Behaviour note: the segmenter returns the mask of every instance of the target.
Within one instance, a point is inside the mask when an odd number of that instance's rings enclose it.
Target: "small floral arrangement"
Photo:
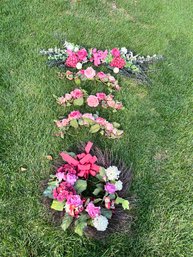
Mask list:
[[[130,183],[130,170],[126,170],[122,164],[122,171],[117,166],[113,165],[108,166],[107,162],[112,162],[109,158],[104,159],[104,154],[98,149],[91,150],[93,143],[89,142],[81,147],[82,151],[77,154],[73,153],[61,152],[60,155],[63,161],[55,169],[54,174],[50,176],[49,182],[47,183],[47,187],[44,192],[44,196],[51,199],[51,209],[62,213],[62,222],[61,227],[65,230],[70,227],[74,227],[74,231],[81,236],[85,233],[88,234],[95,234],[104,232],[111,228],[112,229],[113,222],[117,222],[117,214],[120,219],[117,224],[119,228],[124,221],[122,218],[126,216],[125,210],[129,210],[129,201],[122,197],[128,188],[128,183]]]
[[[111,123],[107,121],[107,120],[103,118],[98,116],[98,114],[86,113],[83,114],[79,112],[81,111],[75,110],[68,114],[68,117],[61,120],[56,121],[56,124],[58,128],[60,128],[61,133],[59,134],[62,138],[63,137],[65,132],[71,127],[75,128],[76,129],[82,126],[90,127],[89,133],[93,133],[100,132],[100,134],[112,139],[116,139],[121,137],[123,134],[123,130],[119,130],[120,124],[115,122]]]
[[[124,47],[120,48],[114,48],[111,50],[98,50],[95,48],[87,49],[78,45],[65,41],[64,45],[62,49],[55,47],[56,48],[51,48],[47,50],[42,50],[41,53],[48,56],[49,63],[52,65],[56,65],[73,68],[82,69],[83,64],[88,63],[92,63],[96,66],[105,65],[116,73],[120,71],[123,75],[130,76],[134,74],[140,78],[138,75],[144,76],[145,65],[147,66],[148,63],[162,59],[162,56],[158,56],[156,55],[144,57],[145,56],[136,55],[131,51]]]
[[[110,74],[107,74],[101,71],[100,72],[96,72],[92,67],[88,67],[87,69],[83,69],[75,73],[72,72],[68,70],[63,74],[64,73],[59,73],[59,77],[62,78],[66,77],[69,80],[74,80],[77,85],[80,85],[81,81],[92,80],[99,81],[97,82],[102,82],[108,88],[111,93],[113,89],[118,91],[122,88],[118,85],[118,81],[115,78],[115,77]]]
[[[120,110],[124,108],[123,107],[122,103],[114,100],[114,95],[111,94],[107,95],[106,94],[102,92],[96,93],[96,95],[88,95],[86,91],[81,89],[75,88],[77,89],[75,89],[69,93],[66,93],[65,95],[58,98],[57,97],[57,102],[64,107],[73,105],[76,106],[81,106],[85,103],[86,104],[90,107],[94,108],[99,106],[99,105],[103,108],[107,109],[108,108],[112,108],[115,113],[116,110]]]

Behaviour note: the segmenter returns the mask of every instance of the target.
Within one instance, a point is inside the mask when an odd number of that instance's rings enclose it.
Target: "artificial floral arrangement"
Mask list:
[[[116,160],[108,151],[102,152],[98,147],[93,147],[93,143],[89,142],[86,144],[82,144],[79,148],[78,154],[71,152],[61,152],[60,155],[62,159],[54,168],[54,174],[51,175],[43,195],[51,199],[51,209],[57,212],[60,212],[61,224],[62,229],[74,228],[74,231],[81,236],[84,234],[98,238],[106,236],[111,232],[119,231],[127,231],[131,222],[131,216],[129,211],[128,190],[131,180],[131,170],[126,167],[122,161],[119,161],[115,166]]]
[[[118,85],[118,81],[115,78],[115,77],[108,73],[108,74],[105,73],[101,71],[100,72],[96,72],[92,67],[88,67],[86,70],[82,69],[79,71],[75,73],[72,72],[68,70],[67,69],[66,73],[60,73],[58,74],[61,79],[62,79],[65,77],[69,80],[74,80],[77,85],[81,85],[79,84],[83,81],[93,80],[91,81],[101,82],[105,85],[110,92],[111,92],[114,90],[118,91],[122,88]]]
[[[65,41],[62,49],[56,47],[54,48],[50,48],[47,50],[41,50],[40,53],[48,56],[48,61],[49,65],[54,66],[54,65],[59,66],[64,68],[68,67],[73,68],[82,69],[82,66],[87,63],[92,63],[96,66],[105,65],[110,69],[111,69],[116,73],[120,73],[127,76],[135,75],[138,79],[146,80],[146,76],[144,72],[148,69],[148,64],[158,60],[162,60],[162,56],[152,55],[154,56],[149,56],[143,57],[145,56],[136,55],[131,51],[124,47],[120,48],[114,48],[111,50],[97,50],[96,48],[92,48],[88,49],[72,43]]]
[[[77,89],[75,89],[69,93],[66,93],[65,95],[58,98],[56,98],[58,103],[64,107],[70,106],[72,105],[77,106],[81,106],[84,104],[88,105],[89,107],[94,108],[98,106],[102,106],[101,107],[106,109],[108,108],[112,108],[114,113],[115,112],[118,110],[122,110],[123,108],[123,106],[121,102],[117,101],[114,100],[114,95],[111,94],[107,95],[105,93],[101,92],[96,93],[96,95],[88,95],[88,94],[85,90],[76,88]]]
[[[86,113],[83,114],[79,112],[81,111],[76,110],[71,112],[70,112],[67,117],[62,119],[62,120],[55,121],[56,125],[60,130],[59,136],[64,137],[64,133],[71,127],[77,129],[81,126],[90,127],[89,133],[93,133],[100,132],[100,134],[112,139],[116,139],[121,137],[123,134],[123,130],[119,130],[120,124],[115,122],[111,123],[107,121],[107,120],[103,118],[98,116],[98,114]]]

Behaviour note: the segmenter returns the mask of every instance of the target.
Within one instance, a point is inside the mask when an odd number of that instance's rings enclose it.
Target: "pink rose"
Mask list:
[[[69,120],[67,119],[62,119],[61,123],[63,127],[67,126],[69,124]]]
[[[87,56],[88,53],[87,52],[85,48],[82,49],[77,52],[77,54],[79,61],[83,61]]]
[[[72,91],[71,94],[73,98],[77,99],[83,97],[83,93],[82,90],[78,89],[76,89]]]
[[[105,99],[106,98],[106,94],[102,92],[101,93],[97,93],[96,95],[99,101],[101,101]]]
[[[109,76],[109,78],[108,76],[109,82],[114,83],[116,80],[113,76]]]
[[[70,80],[73,80],[73,72],[72,72],[68,70],[66,72],[66,78]]]
[[[115,57],[119,57],[120,56],[120,52],[118,48],[114,48],[111,50],[111,54]]]
[[[72,185],[74,185],[77,180],[77,176],[73,174],[68,173],[66,176],[66,182],[67,182]]]
[[[115,193],[116,189],[115,185],[110,183],[107,183],[105,186],[105,191],[109,193],[110,194],[111,194]]]
[[[82,117],[82,114],[78,111],[72,111],[68,116],[69,120],[76,119],[78,119]]]
[[[56,125],[58,128],[62,128],[63,126],[61,121],[59,119],[57,122],[56,120]]]
[[[103,72],[98,72],[97,75],[98,78],[102,80],[103,79],[107,77],[107,75]]]
[[[100,207],[96,207],[91,201],[87,206],[86,210],[91,218],[93,219],[99,216],[100,214]]]
[[[76,54],[76,53],[73,52],[69,50],[67,50],[68,54],[68,58],[66,60],[65,65],[68,67],[76,68],[76,66],[78,62],[78,58]]]
[[[90,113],[86,113],[82,115],[83,118],[87,118],[93,120],[95,120],[92,114]]]
[[[116,102],[116,103],[114,107],[115,109],[120,110],[124,107],[123,106],[121,102]]]
[[[57,100],[60,105],[63,105],[66,101],[65,97],[61,96],[63,97],[59,97],[58,100]]]
[[[115,86],[116,90],[120,91],[121,87],[118,85]]]
[[[65,95],[65,99],[68,101],[72,99],[72,95],[67,93]]]
[[[112,124],[108,122],[108,123],[105,124],[105,126],[106,130],[110,132],[113,131],[113,127],[114,128]]]
[[[84,72],[84,75],[87,77],[85,78],[92,79],[95,77],[96,73],[96,72],[92,67],[88,67]]]
[[[112,108],[114,108],[116,103],[115,102],[114,100],[109,100],[111,101],[107,101],[108,106]]]
[[[100,117],[99,116],[96,120],[97,123],[103,126],[105,126],[106,122],[106,120],[104,118]]]
[[[99,104],[98,98],[96,96],[92,95],[91,95],[87,98],[87,102],[88,106],[93,107],[97,107]]]

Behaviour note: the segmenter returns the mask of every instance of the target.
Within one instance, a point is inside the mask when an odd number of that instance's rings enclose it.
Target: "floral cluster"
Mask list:
[[[87,113],[82,114],[80,111],[76,110],[68,114],[68,117],[65,118],[61,120],[56,121],[56,124],[59,129],[60,127],[61,132],[59,135],[63,137],[65,131],[66,132],[70,127],[74,127],[76,129],[80,127],[78,126],[83,126],[90,127],[90,132],[93,133],[100,132],[100,134],[112,139],[116,139],[121,137],[123,134],[123,130],[119,130],[120,124],[115,122],[111,123],[107,121],[107,120],[103,118],[98,116],[97,114]]]
[[[75,73],[71,72],[72,71],[67,70],[65,74],[60,73],[59,75],[61,79],[62,78],[65,76],[68,80],[74,80],[76,84],[80,85],[81,81],[92,80],[98,81],[103,83],[110,91],[115,90],[119,91],[121,88],[118,83],[118,82],[115,78],[115,77],[110,74],[107,74],[101,71],[100,72],[96,72],[92,67],[88,67],[86,70],[82,69],[79,71]],[[79,68],[78,65],[77,68]]]
[[[111,166],[105,169],[97,164],[98,158],[90,153],[93,144],[89,141],[85,148],[84,152],[77,154],[73,153],[61,152],[60,155],[63,159],[64,163],[56,169],[55,174],[50,176],[48,186],[44,192],[44,196],[51,198],[52,200],[51,208],[57,211],[60,211],[64,213],[62,224],[61,226],[65,231],[74,222],[74,231],[80,235],[83,235],[84,231],[87,226],[92,226],[98,231],[104,231],[108,228],[109,221],[114,214],[117,205],[121,204],[123,209],[129,209],[129,202],[119,196],[119,192],[123,189],[123,184],[119,177],[121,172],[116,166]]]
[[[96,107],[100,105],[103,108],[112,108],[114,111],[123,109],[123,107],[122,103],[114,100],[114,95],[111,94],[107,95],[105,93],[101,92],[96,93],[96,95],[88,95],[86,91],[78,88],[75,89],[69,93],[66,93],[65,95],[58,98],[57,97],[57,102],[64,107],[73,105],[77,106],[81,106],[85,103],[90,107]]]
[[[69,42],[65,41],[63,49],[57,48],[51,48],[47,51],[42,49],[41,53],[48,56],[49,61],[62,64],[66,67],[81,69],[83,64],[91,62],[95,66],[99,66],[103,64],[108,66],[110,68],[117,74],[120,70],[124,70],[123,74],[127,75],[130,73],[143,73],[143,64],[152,62],[158,60],[162,59],[162,56],[152,55],[154,56],[147,56],[147,57],[136,55],[131,51],[124,47],[120,48],[114,48],[111,50],[98,50],[95,48],[87,49],[78,45],[75,45]]]

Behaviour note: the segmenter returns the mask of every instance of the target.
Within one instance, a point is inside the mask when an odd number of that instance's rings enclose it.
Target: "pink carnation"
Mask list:
[[[119,57],[114,57],[110,64],[111,67],[116,67],[122,69],[126,64],[125,60],[123,58]]]
[[[96,207],[92,202],[90,202],[87,207],[86,210],[91,218],[93,219],[99,216],[100,214],[100,207]]]
[[[109,193],[110,194],[111,194],[115,193],[116,189],[115,185],[110,183],[107,183],[105,186],[105,191]]]
[[[93,95],[90,95],[87,99],[87,104],[91,107],[97,107],[99,105],[99,101],[97,97]]]
[[[82,90],[78,89],[76,89],[72,91],[71,94],[73,98],[77,99],[83,97],[83,93]]]
[[[106,94],[102,92],[101,93],[97,93],[96,95],[99,101],[101,101],[105,99],[106,98]]]
[[[77,52],[77,54],[79,61],[82,61],[86,59],[84,58],[86,58],[88,53],[87,52],[85,48],[82,49]]]
[[[84,75],[89,79],[93,79],[95,77],[96,73],[96,71],[91,67],[89,67],[84,71]]]
[[[115,109],[120,110],[124,107],[123,106],[121,102],[116,102],[116,103],[114,107]]]
[[[56,125],[58,128],[62,128],[63,126],[61,121],[59,119],[57,122],[56,120]]]
[[[65,65],[69,67],[76,68],[76,66],[78,62],[78,56],[77,58],[76,53],[73,52],[69,50],[67,51],[69,55],[67,59],[66,60]]]
[[[82,117],[82,114],[78,111],[72,111],[68,116],[68,117],[70,120],[73,119],[78,119]]]
[[[111,54],[115,57],[119,57],[120,56],[120,52],[118,48],[114,48],[111,50]]]

